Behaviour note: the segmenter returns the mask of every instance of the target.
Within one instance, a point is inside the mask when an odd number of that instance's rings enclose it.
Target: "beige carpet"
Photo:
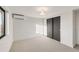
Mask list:
[[[32,39],[21,40],[13,42],[13,44],[11,48],[10,52],[75,52],[79,51],[79,49],[73,48],[71,48],[60,43],[59,42],[49,38],[40,36],[39,37],[31,38]]]

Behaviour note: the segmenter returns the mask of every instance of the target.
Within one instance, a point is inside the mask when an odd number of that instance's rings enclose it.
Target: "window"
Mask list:
[[[5,36],[5,11],[1,6],[0,9],[0,39]]]

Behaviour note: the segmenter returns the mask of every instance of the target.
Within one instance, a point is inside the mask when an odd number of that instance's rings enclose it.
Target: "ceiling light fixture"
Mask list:
[[[39,11],[41,16],[45,16],[47,14],[48,8],[46,7],[40,7],[36,9],[38,10],[36,11]]]

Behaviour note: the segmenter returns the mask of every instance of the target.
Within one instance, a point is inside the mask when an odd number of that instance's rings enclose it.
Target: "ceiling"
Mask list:
[[[42,7],[40,6],[8,6],[12,13],[16,13],[21,14],[32,17],[43,18],[43,16],[41,16],[39,12],[38,13],[37,8]],[[79,7],[79,6],[43,6],[49,9],[47,10],[46,15],[45,17],[48,18],[56,14],[62,13],[70,10],[78,9]]]

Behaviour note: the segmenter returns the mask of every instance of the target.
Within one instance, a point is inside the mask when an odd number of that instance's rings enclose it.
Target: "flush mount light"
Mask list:
[[[46,7],[39,7],[38,9],[37,7],[37,11],[41,14],[39,15],[45,16],[47,14],[48,8]]]

